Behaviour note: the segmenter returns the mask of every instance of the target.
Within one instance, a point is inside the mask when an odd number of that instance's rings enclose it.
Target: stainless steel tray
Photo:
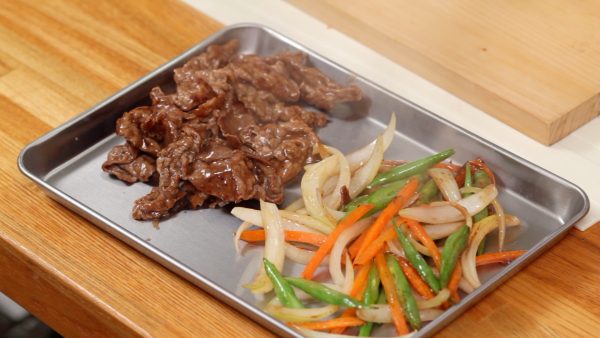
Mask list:
[[[248,248],[242,257],[236,256],[232,241],[233,233],[240,222],[225,209],[187,211],[161,223],[158,230],[149,222],[137,222],[130,217],[133,201],[151,189],[142,183],[128,186],[102,172],[100,167],[111,147],[123,141],[114,134],[115,121],[123,112],[148,101],[149,90],[155,86],[172,87],[172,71],[209,45],[237,37],[241,42],[241,53],[271,54],[285,50],[300,50],[309,54],[311,63],[340,83],[353,82],[362,88],[367,99],[358,104],[342,106],[330,113],[333,122],[318,132],[323,141],[347,152],[367,143],[382,131],[392,111],[397,113],[398,125],[394,141],[385,158],[412,159],[450,147],[456,150],[454,160],[462,162],[481,155],[495,170],[499,179],[500,199],[507,211],[520,217],[524,224],[518,229],[508,231],[507,249],[529,249],[527,253],[509,266],[487,269],[482,274],[482,286],[421,330],[417,336],[429,336],[447,324],[561,238],[575,222],[585,215],[589,207],[587,196],[580,188],[388,91],[315,53],[309,49],[268,28],[253,24],[241,24],[225,28],[114,95],[35,141],[22,151],[19,158],[19,166],[23,173],[41,186],[50,196],[95,224],[278,334],[285,336],[301,335],[263,312],[257,299],[241,286],[252,279],[260,261],[259,248]],[[297,186],[287,190],[291,198],[297,196]],[[289,266],[284,273],[298,272],[298,266]]]

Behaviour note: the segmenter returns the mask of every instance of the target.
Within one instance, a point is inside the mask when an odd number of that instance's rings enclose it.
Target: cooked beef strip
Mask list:
[[[175,92],[167,95],[157,86],[150,91],[151,105],[138,107],[126,112],[116,123],[117,134],[126,140],[126,144],[113,147],[102,167],[105,171],[126,182],[148,181],[154,175],[158,176],[158,186],[153,188],[149,194],[134,201],[133,218],[140,220],[153,220],[167,217],[183,208],[216,207],[251,199],[263,199],[277,204],[283,201],[284,185],[298,175],[319,141],[314,130],[327,124],[327,117],[322,112],[305,110],[300,104],[308,103],[325,110],[331,109],[336,103],[361,100],[361,91],[355,86],[345,87],[337,84],[316,69],[307,65],[307,55],[297,52],[288,52],[273,56],[264,57],[253,55],[236,56],[239,41],[233,40],[221,45],[213,45],[174,71]]]

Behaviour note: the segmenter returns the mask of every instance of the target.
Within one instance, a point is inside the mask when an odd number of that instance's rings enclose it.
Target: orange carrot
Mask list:
[[[450,292],[452,301],[453,301],[457,303],[461,300],[460,296],[458,292],[458,286],[462,276],[462,267],[460,261],[456,263],[456,265],[454,270],[451,276],[450,280],[448,284],[448,288]]]
[[[446,162],[440,162],[432,166],[435,168],[440,168],[447,169],[455,173],[457,173],[461,168],[461,166],[452,163]]]
[[[361,265],[372,260],[375,255],[384,247],[386,242],[392,240],[397,237],[396,236],[395,228],[391,227],[381,233],[373,242],[369,244],[363,252],[355,258],[355,264]]]
[[[525,250],[516,250],[514,251],[508,251],[492,253],[486,253],[476,257],[476,266],[479,266],[496,263],[506,263],[511,261],[519,257],[527,251]]]
[[[430,299],[434,297],[434,293],[427,284],[418,273],[410,264],[406,259],[402,257],[398,257],[398,261],[403,271],[409,282],[415,290],[421,296],[426,299]]]
[[[439,270],[441,266],[441,254],[438,248],[432,238],[428,235],[426,231],[421,224],[417,221],[411,219],[405,218],[401,218],[401,221],[407,224],[409,229],[416,239],[420,241],[429,251],[436,267]]]
[[[417,189],[419,184],[419,179],[414,177],[409,179],[405,186],[401,189],[391,203],[386,206],[382,211],[375,221],[366,231],[367,232],[358,252],[357,257],[354,262],[356,263],[368,246],[372,242],[378,237],[383,230],[385,226],[397,213],[414,193]]]
[[[333,319],[324,321],[312,322],[297,322],[288,323],[288,325],[313,330],[327,330],[342,327],[359,326],[365,324],[364,321],[356,317],[340,317]]]
[[[351,259],[353,259],[354,260],[362,244],[367,233],[365,230],[353,243],[352,243],[348,249]]]
[[[380,250],[375,257],[375,262],[386,296],[386,298],[391,310],[393,322],[395,326],[396,330],[400,336],[409,332],[400,300],[397,292],[395,283],[388,267],[387,266],[383,251],[384,250]]]
[[[368,204],[363,204],[358,207],[349,213],[340,221],[336,227],[328,236],[326,240],[319,248],[306,266],[301,276],[306,279],[312,279],[314,272],[325,257],[331,250],[335,242],[342,232],[359,220],[374,207],[374,205]]]
[[[301,231],[285,230],[284,232],[286,241],[297,242],[305,243],[314,245],[319,246],[323,244],[327,238],[327,236],[320,234]],[[243,232],[239,238],[247,242],[255,242],[264,241],[266,237],[265,230],[261,229],[255,230],[247,230]]]
[[[349,295],[355,298],[360,301],[362,300],[364,290],[367,286],[369,272],[371,268],[371,261],[369,261],[368,264],[365,264],[358,273],[354,281],[354,283]],[[348,308],[342,313],[341,317],[352,317],[356,316],[356,308]],[[341,334],[347,327],[340,327],[332,330],[331,329],[331,333],[337,334]]]

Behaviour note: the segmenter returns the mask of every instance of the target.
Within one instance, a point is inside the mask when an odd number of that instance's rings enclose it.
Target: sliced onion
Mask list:
[[[335,334],[316,331],[298,327],[297,330],[304,336],[308,338],[351,338],[351,337],[355,338],[356,336],[347,335],[343,334]],[[416,331],[400,336],[389,336],[385,337],[375,336],[371,336],[371,338],[411,338]]]
[[[356,198],[376,176],[383,159],[383,155],[385,150],[383,138],[382,136],[377,138],[371,155],[365,165],[363,166],[355,172],[348,187],[350,198]]]
[[[450,170],[443,168],[431,168],[427,170],[427,171],[434,181],[442,194],[445,200],[454,202],[459,201],[462,197],[457,183],[452,172]]]
[[[244,231],[252,227],[254,225],[248,222],[242,222],[236,231],[234,239],[234,245],[237,255],[241,255],[241,250],[239,246],[239,243],[241,235]]]
[[[344,186],[348,187],[350,185],[351,173],[350,168],[348,162],[346,158],[338,149],[328,146],[324,146],[329,152],[338,158],[338,168],[339,168],[337,184],[332,192],[324,198],[325,204],[330,208],[337,210],[341,205],[342,200],[341,195],[341,190]]]
[[[446,301],[447,301],[450,296],[450,292],[448,289],[444,288],[434,297],[430,299],[426,300],[419,300],[417,301],[417,305],[419,309],[426,309],[433,308],[437,307],[441,305]]]
[[[463,272],[463,276],[474,288],[478,288],[481,284],[478,277],[476,267],[476,256],[477,250],[481,242],[485,237],[488,234],[499,226],[499,219],[498,215],[492,215],[483,219],[475,224],[472,229],[468,246],[463,253],[461,257],[461,261]]]
[[[315,253],[314,251],[302,249],[288,243],[285,243],[284,248],[285,256],[291,260],[297,263],[307,265],[313,257]],[[327,266],[329,263],[329,256],[326,256],[319,265],[322,266]]]
[[[388,248],[390,252],[399,257],[405,257],[405,254],[403,250],[400,245],[399,241],[396,239],[387,242]]]
[[[311,216],[333,227],[334,223],[334,220],[330,219],[326,211],[322,200],[323,194],[323,185],[327,179],[339,170],[339,162],[337,156],[330,156],[310,167],[303,176],[301,182],[301,187],[302,195],[306,209]]]
[[[360,235],[371,223],[372,219],[370,217],[357,222],[341,233],[331,250],[329,265],[329,271],[334,284],[341,285],[344,283],[344,276],[342,272],[341,263],[342,254],[348,243]]]
[[[327,305],[322,307],[310,308],[288,308],[284,307],[280,304],[272,304],[270,303],[263,309],[268,313],[274,317],[287,322],[303,322],[320,320],[329,316],[338,311],[338,306],[332,305]]]
[[[337,225],[337,222],[346,216],[346,213],[342,211],[335,210],[326,206],[325,209],[331,218],[335,219]]]
[[[516,216],[509,214],[505,214],[505,222],[507,226],[517,226],[521,224],[521,223],[520,219]]]
[[[434,240],[441,239],[447,237],[454,232],[460,228],[464,223],[462,220],[457,222],[448,223],[440,224],[425,224],[424,227],[429,236]]]
[[[498,251],[503,251],[503,247],[505,239],[506,233],[506,226],[507,226],[505,218],[504,209],[496,198],[492,201],[492,205],[494,208],[495,212],[498,216],[499,217],[498,236]]]
[[[371,157],[376,145],[377,141],[375,140],[366,146],[347,155],[346,157],[348,161],[351,171],[355,171],[359,168],[363,166],[366,161]],[[387,149],[393,140],[396,127],[396,118],[395,113],[392,113],[389,123],[381,137],[382,138],[384,151]]]
[[[342,287],[341,287],[344,293],[349,294],[351,292],[354,282],[355,273],[352,261],[347,253],[345,255],[345,267],[346,273]]]
[[[470,229],[471,229],[473,225],[473,221],[471,216],[466,208],[459,204],[455,202],[449,202],[451,206],[455,208],[462,214],[466,224],[469,228]]]
[[[280,271],[282,272],[285,258],[284,245],[284,231],[280,215],[276,205],[260,200],[261,214],[266,235],[265,244],[264,257],[270,261]],[[261,264],[258,274],[254,281],[246,286],[252,293],[259,294],[267,293],[272,290],[273,286]]]
[[[402,209],[399,213],[401,216],[413,219],[425,223],[437,224],[455,222],[465,219],[461,212],[451,205],[436,203],[437,204],[424,205]],[[496,197],[498,193],[495,185],[491,184],[480,191],[457,202],[461,206],[465,208],[471,216],[475,215],[489,205]]]
[[[303,215],[285,210],[281,210],[279,215],[283,218],[282,223],[285,230],[295,230],[316,233],[328,233],[332,231],[330,227],[307,215]],[[259,227],[262,227],[261,211],[259,210],[241,207],[234,207],[231,212],[231,214],[245,222],[250,223]]]
[[[459,282],[459,286],[458,284],[459,289],[468,294],[472,293],[474,291],[474,287],[463,277]]]
[[[368,322],[381,323],[392,323],[393,320],[390,308],[388,304],[375,304],[365,308],[359,309],[356,311],[357,317],[363,320]],[[419,309],[420,317],[422,321],[431,321],[438,317],[445,311],[437,309]]]

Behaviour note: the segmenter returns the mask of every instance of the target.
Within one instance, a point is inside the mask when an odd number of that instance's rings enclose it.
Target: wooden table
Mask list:
[[[0,290],[64,335],[90,337],[169,336],[271,336],[267,331],[244,316],[153,262],[50,199],[18,171],[16,161],[19,151],[28,143],[116,91],[220,28],[220,24],[180,3],[172,0],[162,2],[127,0],[104,2],[80,1],[10,1],[0,1],[0,201]],[[600,329],[600,227],[596,226],[584,233],[574,230],[561,242],[442,331],[440,337],[465,336],[598,336]]]

